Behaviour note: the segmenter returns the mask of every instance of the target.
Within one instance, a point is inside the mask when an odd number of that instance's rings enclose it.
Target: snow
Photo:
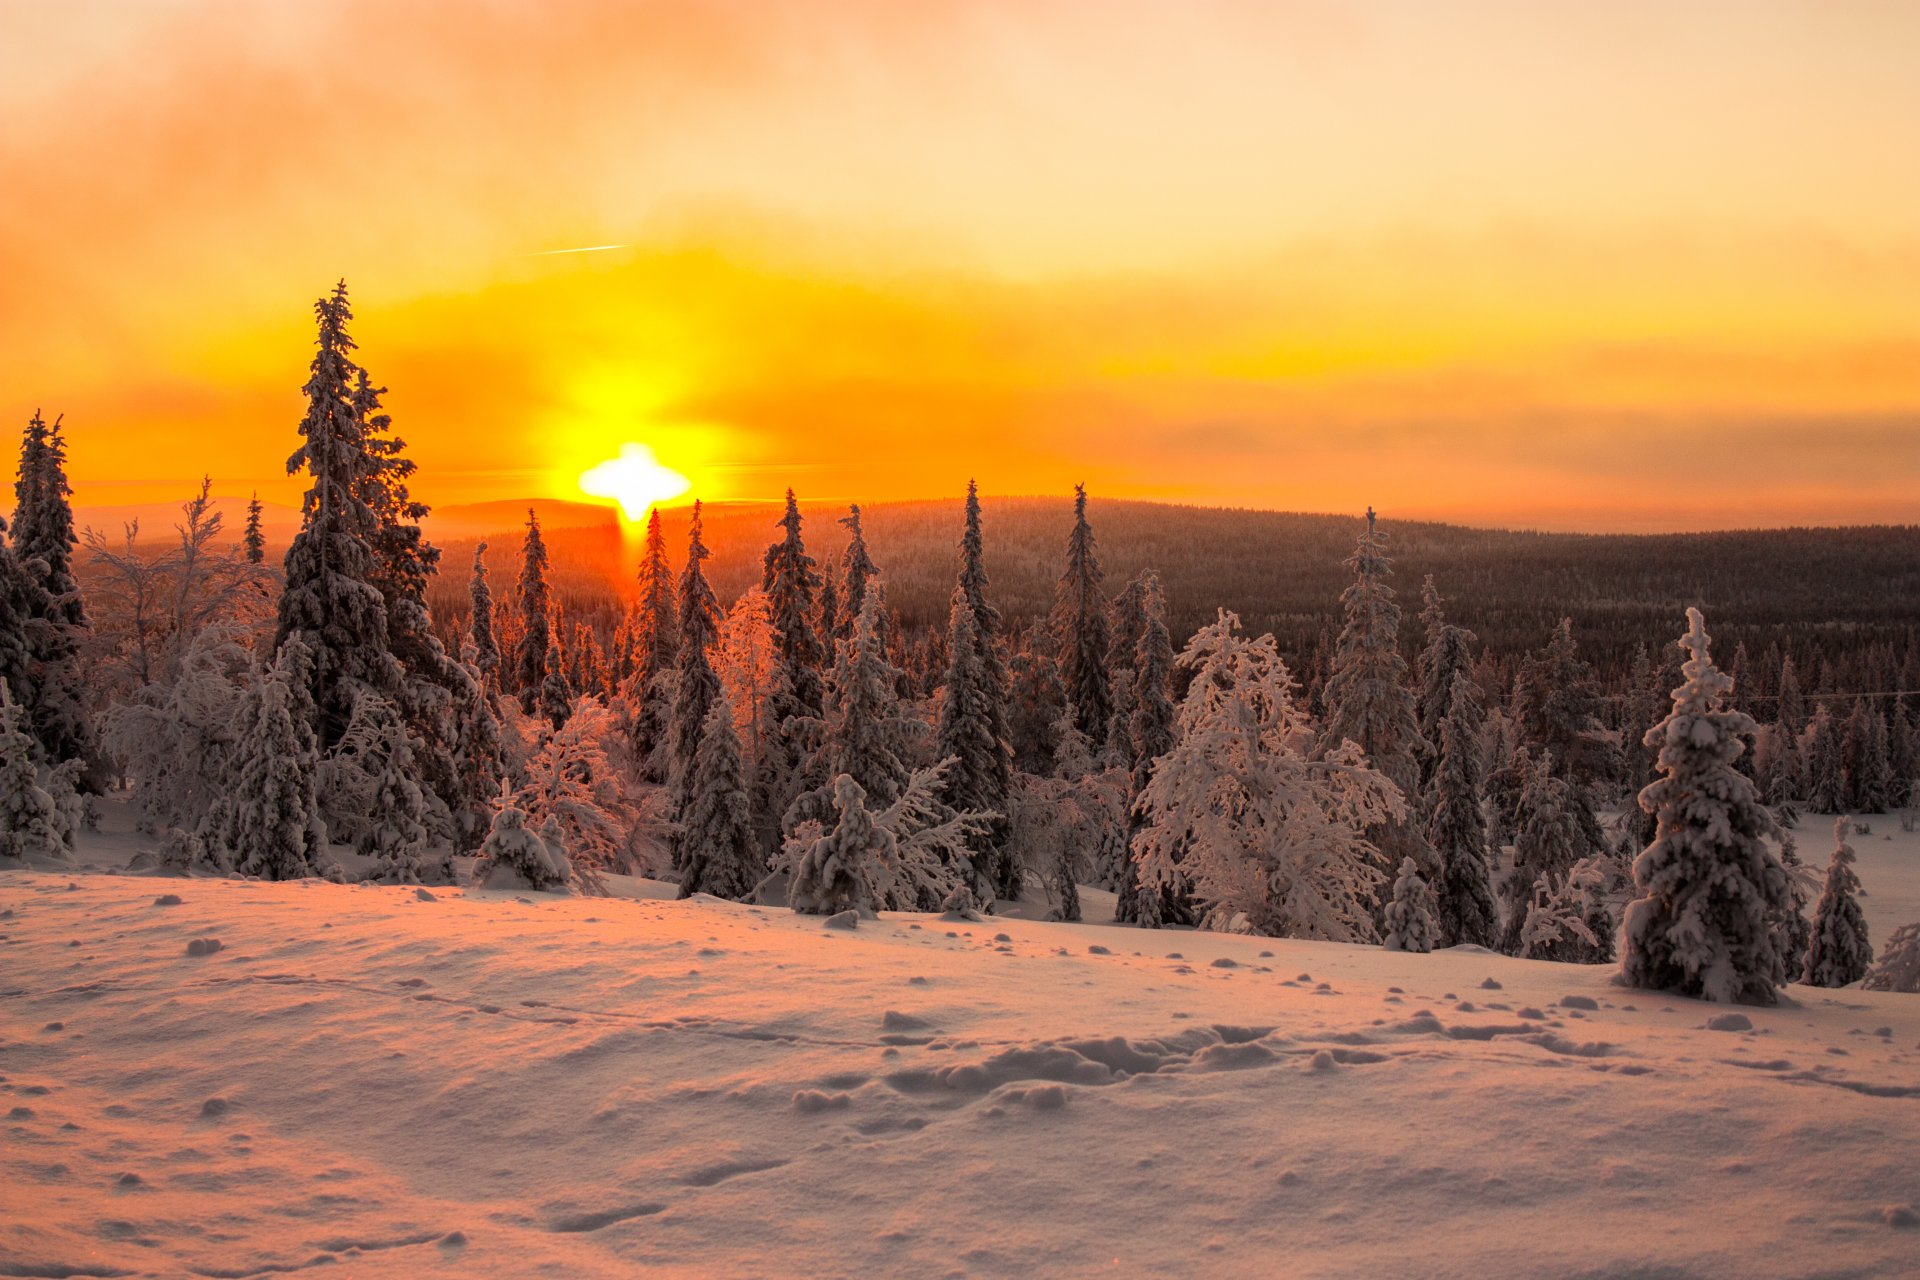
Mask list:
[[[1611,986],[1611,969],[1515,960],[1466,946],[1423,955],[1334,943],[1047,922],[1016,913],[974,922],[888,912],[843,931],[784,909],[670,897],[672,887],[609,876],[616,898],[109,874],[142,845],[114,803],[69,870],[0,873],[0,1275],[257,1275],[335,1263],[339,1275],[814,1276],[1832,1274],[1911,1273],[1920,1243],[1920,998],[1791,986],[1779,1007],[1738,1010]],[[1855,844],[1874,944],[1920,913],[1920,838],[1882,817]],[[1087,891],[1088,913],[1112,911],[1112,896]]]

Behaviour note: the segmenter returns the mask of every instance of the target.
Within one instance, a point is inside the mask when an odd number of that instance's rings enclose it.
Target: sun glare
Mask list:
[[[650,447],[635,442],[621,445],[618,456],[588,469],[579,476],[580,490],[589,496],[612,500],[618,504],[624,520],[635,523],[643,521],[653,505],[685,494],[692,487],[688,477],[661,464]]]

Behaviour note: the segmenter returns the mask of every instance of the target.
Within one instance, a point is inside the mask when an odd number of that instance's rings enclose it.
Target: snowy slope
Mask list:
[[[1224,1275],[1898,1275],[1920,1268],[1920,997],[1794,988],[1781,1009],[1738,1011],[1753,1029],[1710,1030],[1726,1009],[1609,987],[1607,971],[1456,951],[1421,957],[1360,947],[1012,920],[890,916],[847,933],[783,911],[704,900],[609,899],[14,871],[0,876],[0,1275],[262,1275],[332,1263],[330,1275]],[[1859,840],[1877,945],[1887,926],[1878,913],[1911,866],[1911,838]]]

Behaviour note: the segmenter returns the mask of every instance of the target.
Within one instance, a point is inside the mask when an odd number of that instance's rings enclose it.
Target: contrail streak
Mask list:
[[[632,247],[628,244],[611,244],[605,245],[540,251],[524,256],[552,256],[556,255],[599,252]]]

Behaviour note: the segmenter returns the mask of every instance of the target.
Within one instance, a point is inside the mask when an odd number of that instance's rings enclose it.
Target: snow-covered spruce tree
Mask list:
[[[849,774],[875,807],[890,806],[900,795],[912,773],[908,763],[910,737],[919,726],[900,706],[898,694],[899,673],[889,660],[881,633],[885,607],[882,579],[870,579],[864,597],[861,617],[851,638],[837,645],[837,656],[824,719],[804,726],[810,748],[808,776],[829,779]],[[831,820],[835,794],[829,782],[800,793],[783,817],[782,832],[790,837],[803,821],[814,820],[824,824]]]
[[[1869,970],[1861,984],[1863,990],[1920,993],[1920,922],[1899,926],[1890,936],[1880,956]]]
[[[313,734],[295,721],[295,681],[304,676],[312,654],[298,632],[288,636],[261,686],[254,726],[240,747],[231,832],[233,862],[239,872],[272,880],[298,879],[318,873],[316,861],[325,845],[316,792],[318,757]]]
[[[840,587],[837,593],[837,605],[831,630],[831,641],[847,640],[852,634],[863,606],[867,582],[880,572],[871,557],[865,541],[860,509],[857,504],[850,504],[848,515],[838,521],[848,532],[848,542],[843,551],[840,564]]]
[[[1838,813],[1846,809],[1847,789],[1845,773],[1844,726],[1826,703],[1819,703],[1805,731],[1807,743],[1805,758],[1808,804],[1813,811],[1824,813]]]
[[[0,858],[24,862],[36,858],[67,859],[69,852],[53,796],[38,781],[35,759],[40,748],[22,726],[24,716],[4,685],[0,685]]]
[[[1063,681],[1049,643],[1030,632],[1011,649],[1006,668],[1008,691],[1005,719],[1016,771],[1043,777],[1055,774],[1059,724],[1070,715]]]
[[[781,798],[791,776],[778,749],[778,726],[773,717],[779,711],[773,695],[783,674],[766,593],[756,585],[741,594],[723,616],[712,659],[732,710],[743,776],[752,804],[752,823],[763,839],[777,831],[778,820],[790,799]]]
[[[553,728],[558,729],[564,725],[571,713],[575,692],[568,679],[563,664],[555,660],[558,651],[550,634],[546,648],[548,655],[545,673],[536,698],[536,710]]]
[[[1149,571],[1145,579],[1144,624],[1134,659],[1134,707],[1129,736],[1134,755],[1129,762],[1125,839],[1126,856],[1120,869],[1122,880],[1117,886],[1116,920],[1156,926],[1193,922],[1191,897],[1185,877],[1147,892],[1140,879],[1135,843],[1147,819],[1139,800],[1149,784],[1156,762],[1176,746],[1177,714],[1171,695],[1173,652],[1166,617],[1165,595],[1158,575]],[[1176,851],[1172,860],[1177,864],[1181,857]]]
[[[1383,945],[1385,949],[1422,953],[1431,952],[1438,943],[1438,929],[1435,918],[1433,897],[1415,862],[1409,857],[1402,861],[1385,914],[1386,927]]]
[[[473,869],[473,883],[479,887],[497,889],[527,889],[535,891],[567,891],[574,876],[564,848],[549,841],[543,833],[530,827],[527,813],[516,805],[510,795],[503,791]]]
[[[1197,633],[1178,660],[1196,672],[1179,712],[1179,742],[1157,762],[1140,801],[1146,821],[1133,846],[1143,887],[1157,889],[1191,880],[1193,896],[1204,909],[1203,928],[1338,941],[1372,940],[1377,934],[1370,909],[1381,877],[1366,829],[1404,814],[1403,800],[1393,782],[1368,766],[1358,747],[1343,742],[1317,761],[1307,759],[1313,733],[1294,702],[1294,686],[1270,634],[1251,641],[1240,634],[1238,617],[1222,609],[1216,622]]]
[[[518,699],[524,714],[535,714],[548,673],[552,640],[552,614],[550,592],[546,577],[549,559],[536,512],[529,508],[522,550],[522,566],[518,587],[519,610],[521,617],[519,641],[514,659],[510,689]]]
[[[1493,893],[1484,817],[1479,800],[1482,782],[1476,724],[1484,717],[1477,704],[1477,689],[1465,670],[1455,673],[1448,712],[1439,725],[1437,763],[1433,781],[1433,805],[1426,835],[1441,869],[1435,886],[1438,946],[1471,944],[1492,948],[1499,943],[1500,923]]]
[[[695,503],[690,526],[688,561],[681,579],[677,625],[678,662],[674,680],[674,697],[666,744],[669,755],[669,811],[673,822],[683,823],[689,810],[694,781],[691,771],[705,721],[721,691],[721,682],[711,663],[711,653],[717,639],[720,617],[718,603],[701,563],[710,555],[702,540],[703,528],[700,501]],[[674,839],[674,866],[683,873],[687,865],[687,849],[683,839]]]
[[[762,763],[763,811],[777,818],[803,786],[806,752],[804,722],[822,717],[824,690],[821,673],[827,653],[816,628],[819,578],[813,557],[806,553],[802,536],[802,520],[792,488],[787,489],[784,517],[777,523],[784,536],[764,554],[762,586],[771,620],[776,669],[768,690],[767,717],[775,732],[766,758]]]
[[[1354,553],[1344,562],[1354,573],[1354,580],[1341,597],[1344,618],[1325,692],[1327,719],[1320,746],[1323,754],[1348,741],[1358,747],[1371,767],[1387,777],[1403,796],[1417,796],[1420,776],[1419,762],[1426,749],[1418,728],[1416,699],[1406,686],[1407,666],[1397,646],[1401,612],[1390,586],[1391,564],[1371,507]],[[1402,859],[1410,856],[1431,875],[1433,858],[1418,824],[1408,820],[1404,807],[1392,819],[1367,835],[1377,852],[1378,883],[1384,884]],[[1384,902],[1370,903],[1378,923]]]
[[[482,540],[475,548],[469,585],[471,611],[467,638],[474,649],[473,661],[485,689],[497,687],[501,663],[501,656],[494,629],[494,601],[489,581],[485,557],[489,544]]]
[[[865,792],[853,778],[841,773],[832,781],[836,824],[832,831],[815,838],[795,866],[789,893],[789,904],[796,913],[833,914],[851,909],[868,915],[878,908],[874,883],[888,874],[888,866],[897,859],[897,846],[891,833],[877,826],[865,802]]]
[[[1816,905],[1801,979],[1809,985],[1827,988],[1843,987],[1864,977],[1874,959],[1858,896],[1861,886],[1854,869],[1855,855],[1847,840],[1851,820],[1844,815],[1835,819],[1835,844],[1821,895]]]
[[[993,709],[978,646],[978,625],[964,586],[956,584],[951,601],[947,640],[948,664],[940,692],[935,755],[953,760],[945,775],[944,803],[957,810],[972,810],[1008,816],[1012,758],[1007,743],[995,737]],[[970,849],[971,888],[979,901],[991,901],[1017,874],[1009,875],[1004,864],[1011,857],[1007,842],[1008,824],[1002,821],[980,835],[977,846]]]
[[[1811,937],[1811,924],[1804,912],[1813,899],[1814,876],[1798,856],[1796,842],[1791,832],[1783,830],[1777,855],[1788,878],[1788,899],[1784,907],[1775,912],[1771,925],[1779,954],[1784,957],[1790,981],[1800,976]]]
[[[1098,561],[1094,534],[1086,516],[1087,496],[1084,485],[1075,485],[1074,525],[1068,537],[1066,566],[1058,585],[1057,623],[1061,645],[1060,662],[1075,725],[1097,749],[1105,744],[1113,708],[1107,668],[1110,646],[1107,609],[1102,587],[1103,575]]]
[[[972,612],[974,639],[979,659],[979,686],[985,698],[993,740],[1015,750],[1015,737],[1010,722],[1011,681],[1002,646],[1002,616],[987,596],[990,582],[985,563],[982,511],[975,482],[970,478],[965,502],[959,582]],[[1012,765],[1010,757],[1004,772],[995,772],[983,797],[987,809],[994,815],[985,838],[991,846],[1008,852],[999,859],[998,879],[993,887],[997,898],[1007,901],[1018,900],[1021,890],[1021,861],[1009,848],[1007,818]]]
[[[1523,657],[1514,685],[1513,709],[1528,747],[1536,754],[1543,750],[1552,752],[1555,774],[1574,783],[1579,793],[1593,780],[1613,772],[1616,754],[1600,718],[1603,705],[1593,667],[1580,657],[1570,618],[1563,618],[1545,647]]]
[[[414,739],[393,703],[367,691],[356,704],[355,715],[335,754],[349,748],[365,781],[367,819],[355,839],[356,850],[370,859],[369,879],[391,884],[452,883],[452,865],[443,858],[437,865],[428,866],[429,800],[419,784]]]
[[[1751,783],[1733,767],[1753,726],[1751,718],[1724,706],[1731,682],[1713,663],[1702,613],[1690,607],[1687,633],[1679,642],[1688,655],[1669,715],[1645,736],[1659,747],[1660,777],[1640,794],[1640,805],[1657,815],[1657,837],[1632,864],[1637,897],[1625,908],[1621,930],[1621,980],[1624,985],[1725,1002],[1772,1004],[1788,972],[1769,922],[1790,905],[1787,874],[1763,841],[1774,825]]]
[[[1422,754],[1420,783],[1428,789],[1439,766],[1442,726],[1451,712],[1456,677],[1466,677],[1472,690],[1470,709],[1476,717],[1468,727],[1477,736],[1483,724],[1479,689],[1472,684],[1474,632],[1446,622],[1443,600],[1429,574],[1423,581],[1421,618],[1426,641],[1416,662],[1416,681],[1418,689],[1417,720],[1421,741],[1428,749]]]
[[[1131,724],[1138,697],[1136,667],[1140,642],[1147,626],[1147,591],[1151,570],[1143,570],[1132,578],[1111,604],[1111,639],[1108,670],[1114,710],[1102,751],[1106,759],[1123,768],[1131,767],[1135,754],[1131,740]]]
[[[650,510],[639,572],[640,600],[636,616],[638,652],[624,692],[630,711],[632,754],[645,781],[664,782],[669,775],[663,755],[672,700],[671,678],[676,669],[679,646],[673,575],[668,562],[658,507]]]
[[[19,589],[14,606],[26,620],[27,677],[15,686],[27,726],[51,764],[79,759],[98,772],[94,728],[81,692],[80,653],[89,641],[89,622],[72,565],[76,538],[65,466],[66,448],[60,418],[48,425],[37,411],[23,434],[11,538]],[[88,784],[95,790],[105,779],[94,775]]]
[[[1521,801],[1521,816],[1513,844],[1514,863],[1501,885],[1501,896],[1508,910],[1501,948],[1512,956],[1522,954],[1522,933],[1537,884],[1550,887],[1563,883],[1574,864],[1588,854],[1576,810],[1572,785],[1553,772],[1551,752],[1543,751],[1533,761]]]
[[[1854,813],[1881,813],[1893,808],[1894,780],[1885,721],[1873,698],[1857,699],[1848,721],[1844,747],[1845,771],[1848,807]]]
[[[753,821],[752,805],[745,778],[731,700],[723,687],[710,710],[696,757],[694,788],[680,839],[688,855],[679,894],[683,899],[699,892],[736,900],[747,900],[766,872],[766,863]]]
[[[316,711],[315,729],[322,749],[330,748],[346,730],[357,695],[365,688],[389,697],[396,693],[403,672],[389,645],[386,604],[374,580],[377,569],[373,544],[379,521],[366,502],[367,476],[376,464],[367,447],[366,428],[353,392],[360,372],[350,356],[355,346],[345,328],[352,317],[343,281],[330,296],[316,303],[317,349],[306,386],[307,410],[299,429],[304,441],[288,460],[289,475],[305,469],[312,480],[302,503],[302,525],[287,553],[275,641],[275,653],[297,636],[311,654],[309,697]]]
[[[242,541],[243,552],[248,563],[258,566],[264,562],[265,544],[263,528],[263,507],[256,490],[249,500]]]

